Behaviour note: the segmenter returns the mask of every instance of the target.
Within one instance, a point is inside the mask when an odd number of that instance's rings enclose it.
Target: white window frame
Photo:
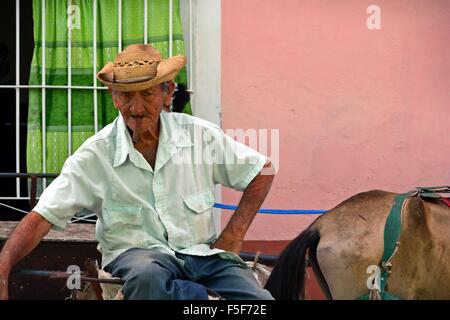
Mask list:
[[[181,0],[181,13],[182,17],[188,63],[188,74],[190,87],[194,93],[191,97],[192,110],[194,115],[221,126],[221,14],[221,0],[191,0],[185,1]]]
[[[191,103],[194,116],[201,117],[220,126],[220,66],[221,62],[220,53],[221,0],[180,0],[180,3],[188,63],[187,67],[188,75],[188,90],[191,94]],[[16,129],[15,135],[16,153],[16,173],[20,173],[20,90],[34,88],[41,89],[42,97],[42,151],[45,156],[46,144],[46,121],[45,117],[46,105],[46,89],[56,89],[67,90],[68,94],[68,151],[70,156],[72,144],[71,135],[72,116],[71,111],[71,89],[77,89],[93,90],[94,108],[94,131],[98,132],[97,90],[106,90],[106,87],[97,86],[96,74],[98,66],[96,64],[97,0],[90,0],[94,2],[93,19],[93,41],[94,45],[93,66],[93,86],[72,86],[71,75],[71,50],[68,50],[68,82],[66,86],[46,85],[44,76],[40,85],[20,85],[20,0],[15,0],[16,10],[16,74],[15,85],[0,85],[0,89],[15,89],[16,94],[15,115]],[[172,56],[172,38],[173,0],[168,0],[169,4],[169,56]],[[116,0],[118,4],[118,26],[119,52],[122,48],[121,25],[123,0]],[[30,196],[21,197],[20,188],[20,178],[16,178],[16,197],[0,197],[0,200],[29,200]],[[41,63],[42,73],[45,76],[45,45],[42,45],[42,59]],[[42,14],[42,42],[45,43],[45,14]],[[144,23],[144,43],[147,43],[147,23]],[[68,48],[71,48],[71,33],[68,27]],[[221,188],[216,188],[216,199],[220,200]],[[46,159],[43,155],[43,173],[46,173]],[[45,12],[46,0],[42,0],[42,12]],[[144,19],[148,21],[147,12],[144,8]],[[146,9],[149,0],[143,0]],[[43,182],[43,189],[47,185],[44,177]],[[71,0],[67,5],[71,5]]]
[[[193,0],[185,1],[181,0],[182,5],[181,10],[185,38],[186,50],[188,61],[188,81],[190,88],[194,94],[191,95],[191,103],[193,115],[204,119],[221,126],[221,0]],[[221,209],[213,208],[213,218],[216,231],[219,234],[221,230]],[[222,201],[222,187],[218,184],[215,189],[215,201],[221,203]]]

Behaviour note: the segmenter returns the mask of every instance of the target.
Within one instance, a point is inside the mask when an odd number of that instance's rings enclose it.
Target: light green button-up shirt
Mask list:
[[[213,219],[212,210],[214,203],[214,186],[219,184],[243,191],[261,170],[266,162],[266,157],[229,137],[217,126],[204,120],[184,114],[162,112],[160,116],[160,135],[154,170],[139,152],[135,149],[123,118],[119,116],[109,125],[87,140],[65,163],[61,173],[42,194],[34,210],[60,230],[64,229],[73,215],[84,208],[97,214],[96,237],[99,243],[98,248],[102,255],[102,265],[105,266],[127,249],[136,247],[156,249],[171,254],[178,252],[195,255],[210,255],[215,254],[242,262],[237,255],[218,249],[210,249],[209,244],[216,240],[219,235]]]

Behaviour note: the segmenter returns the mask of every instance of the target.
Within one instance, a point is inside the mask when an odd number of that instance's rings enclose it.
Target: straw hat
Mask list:
[[[155,48],[150,45],[138,44],[134,44],[127,47],[116,56],[114,63],[108,62],[97,74],[97,78],[104,84],[114,90],[123,91],[135,91],[144,90],[152,86],[165,82],[173,80],[186,62],[186,58],[181,55],[176,56],[166,59],[162,59],[161,54]]]

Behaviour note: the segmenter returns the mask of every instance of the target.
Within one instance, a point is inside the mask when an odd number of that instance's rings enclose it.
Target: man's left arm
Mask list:
[[[238,254],[241,250],[245,235],[258,211],[264,201],[271,187],[275,175],[275,171],[271,162],[267,160],[262,170],[248,185],[245,190],[239,203],[238,207],[226,226],[216,241],[210,246],[213,248],[218,248]]]

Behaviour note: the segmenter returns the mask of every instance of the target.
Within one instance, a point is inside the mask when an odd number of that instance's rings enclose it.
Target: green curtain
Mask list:
[[[68,85],[67,58],[67,16],[68,0],[46,0],[46,18],[45,59],[46,63],[45,80],[46,85]],[[68,114],[67,89],[46,89],[46,172],[59,173],[68,154]],[[79,7],[79,27],[72,30],[71,62],[72,86],[93,86],[93,0],[72,0],[70,4]],[[118,51],[118,0],[97,0],[97,72],[107,61],[113,61]],[[94,134],[94,107],[92,90],[80,89],[72,89],[72,154],[89,137]],[[29,89],[29,100],[27,147],[27,172],[42,172],[42,118],[41,89]],[[148,0],[148,42],[158,49],[164,57],[168,57],[169,49],[169,0]],[[144,43],[144,0],[122,0],[122,47],[135,43]],[[42,73],[41,0],[33,0],[34,38],[35,43],[29,82],[30,85],[41,85]],[[98,90],[97,98],[98,104],[98,128],[100,129],[110,123],[118,114],[106,90]],[[173,0],[173,55],[184,54],[184,47],[179,0]],[[177,76],[176,82],[186,84],[187,80],[186,67]],[[191,113],[190,104],[185,107],[185,113]],[[97,81],[97,86],[102,84]]]

